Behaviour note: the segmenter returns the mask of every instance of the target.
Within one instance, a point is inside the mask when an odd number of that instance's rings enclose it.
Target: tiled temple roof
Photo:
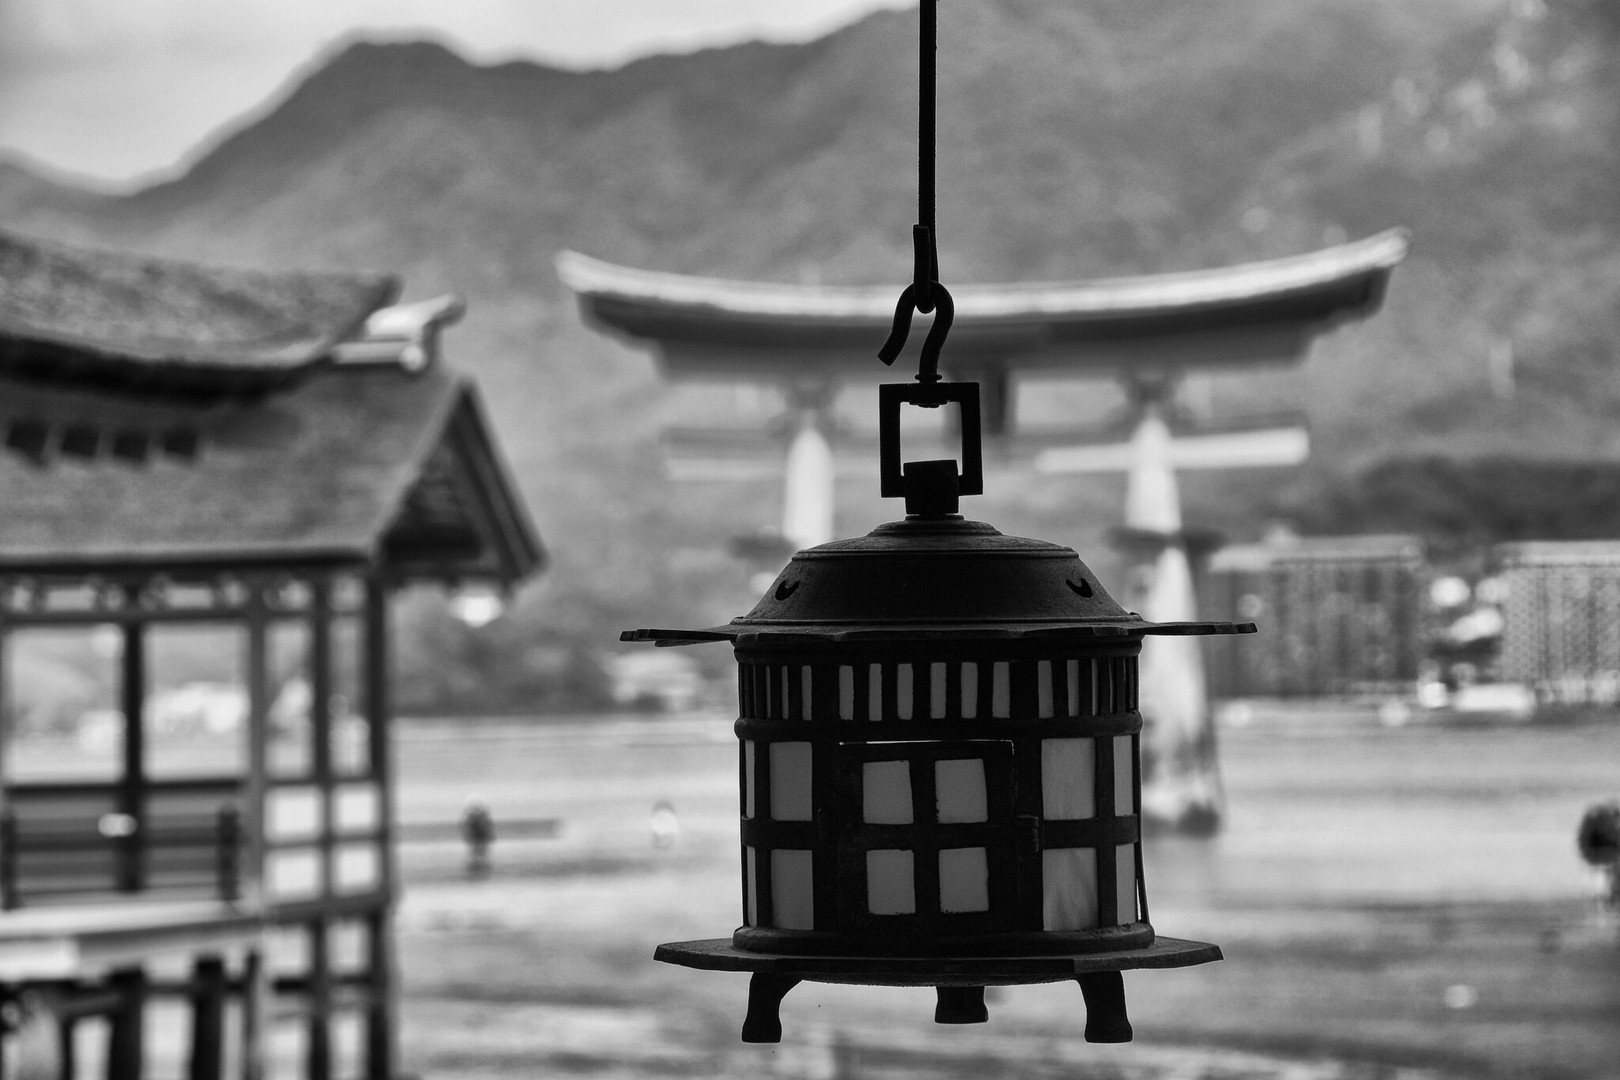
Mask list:
[[[459,301],[402,307],[405,326],[368,340],[363,327],[398,286],[385,276],[265,273],[207,268],[118,254],[76,252],[0,236],[0,357],[0,439],[0,572],[84,573],[145,569],[204,570],[298,564],[361,564],[404,577],[478,578],[510,583],[539,568],[544,552],[499,458],[473,386],[418,347],[460,311]],[[342,355],[357,342],[369,346],[359,357]]]

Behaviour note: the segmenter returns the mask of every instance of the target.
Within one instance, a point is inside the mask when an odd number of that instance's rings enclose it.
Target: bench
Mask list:
[[[235,899],[238,891],[242,837],[239,782],[233,779],[155,781],[142,787],[139,816],[121,810],[122,789],[114,785],[85,783],[19,784],[7,787],[5,812],[0,813],[0,908],[89,900],[130,893],[159,894],[167,897]]]

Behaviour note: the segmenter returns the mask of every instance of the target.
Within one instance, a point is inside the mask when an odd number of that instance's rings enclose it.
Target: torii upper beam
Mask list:
[[[986,430],[1003,432],[1011,419],[1003,389],[1012,370],[1062,370],[1078,376],[1170,375],[1187,370],[1297,364],[1316,337],[1343,323],[1368,317],[1380,307],[1391,272],[1406,256],[1410,238],[1403,228],[1300,255],[1215,269],[1058,283],[954,285],[955,318],[944,363],[955,377],[983,382]],[[586,319],[601,328],[654,346],[668,377],[727,377],[749,381],[790,383],[808,378],[871,378],[882,369],[872,361],[893,320],[894,288],[789,285],[725,280],[626,268],[565,250],[556,260],[560,277],[576,294]],[[910,351],[895,367],[916,366]],[[925,335],[912,334],[912,353]]]

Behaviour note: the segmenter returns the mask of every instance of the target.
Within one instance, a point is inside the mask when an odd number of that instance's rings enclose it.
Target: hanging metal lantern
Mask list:
[[[1148,622],[1120,607],[1071,548],[1005,534],[957,515],[957,495],[982,491],[976,383],[922,383],[880,386],[883,491],[906,498],[908,516],[863,536],[797,552],[754,609],[723,627],[701,630],[642,629],[622,636],[667,645],[730,640],[738,659],[743,923],[729,939],[666,944],[656,958],[690,967],[754,972],[744,1041],[778,1041],[780,998],[800,980],[938,987],[940,1023],[982,1022],[984,986],[1077,979],[1086,998],[1089,1041],[1129,1041],[1120,970],[1197,964],[1221,958],[1217,946],[1157,936],[1149,920],[1141,850],[1138,658],[1143,634],[1247,633],[1254,624]],[[906,402],[931,406],[950,401],[962,406],[963,461],[900,462],[899,407]]]
[[[669,645],[730,640],[738,660],[743,923],[730,938],[662,944],[656,959],[697,968],[753,972],[744,1041],[780,1040],[779,1001],[799,981],[936,987],[938,1023],[983,1022],[985,986],[1077,980],[1087,1004],[1088,1041],[1129,1041],[1121,970],[1185,966],[1221,959],[1216,945],[1157,936],[1149,920],[1141,847],[1138,655],[1145,634],[1249,633],[1253,623],[1149,623],[1116,603],[1072,548],[1008,535],[958,515],[959,497],[983,492],[978,384],[943,382],[937,368],[955,307],[939,276],[933,225],[933,93],[937,0],[921,4],[920,223],[914,228],[915,270],[878,358],[892,364],[905,343],[913,310],[934,314],[915,383],[879,386],[881,494],[905,499],[907,516],[861,537],[797,552],[754,609],[721,628],[626,631],[623,639]],[[901,463],[900,408],[959,405],[962,459]]]

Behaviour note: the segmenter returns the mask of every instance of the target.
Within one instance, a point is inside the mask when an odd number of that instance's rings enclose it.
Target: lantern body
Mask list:
[[[1071,548],[1012,536],[953,514],[929,511],[878,527],[869,535],[799,551],[751,611],[718,628],[627,631],[624,639],[670,645],[729,640],[738,659],[742,922],[730,938],[662,944],[654,957],[694,968],[753,972],[743,1040],[769,1043],[780,1039],[779,1002],[799,980],[935,986],[939,1023],[982,1022],[985,986],[1076,979],[1086,999],[1088,1041],[1129,1040],[1120,970],[1205,963],[1221,958],[1217,946],[1156,935],[1148,917],[1140,844],[1138,662],[1143,634],[1252,633],[1252,623],[1149,623],[1114,601]]]
[[[1048,643],[968,636],[903,643],[738,648],[743,924],[732,938],[737,948],[768,952],[888,956],[1064,955],[1145,946],[1153,942],[1141,886],[1137,657],[1141,639],[1122,635]]]

